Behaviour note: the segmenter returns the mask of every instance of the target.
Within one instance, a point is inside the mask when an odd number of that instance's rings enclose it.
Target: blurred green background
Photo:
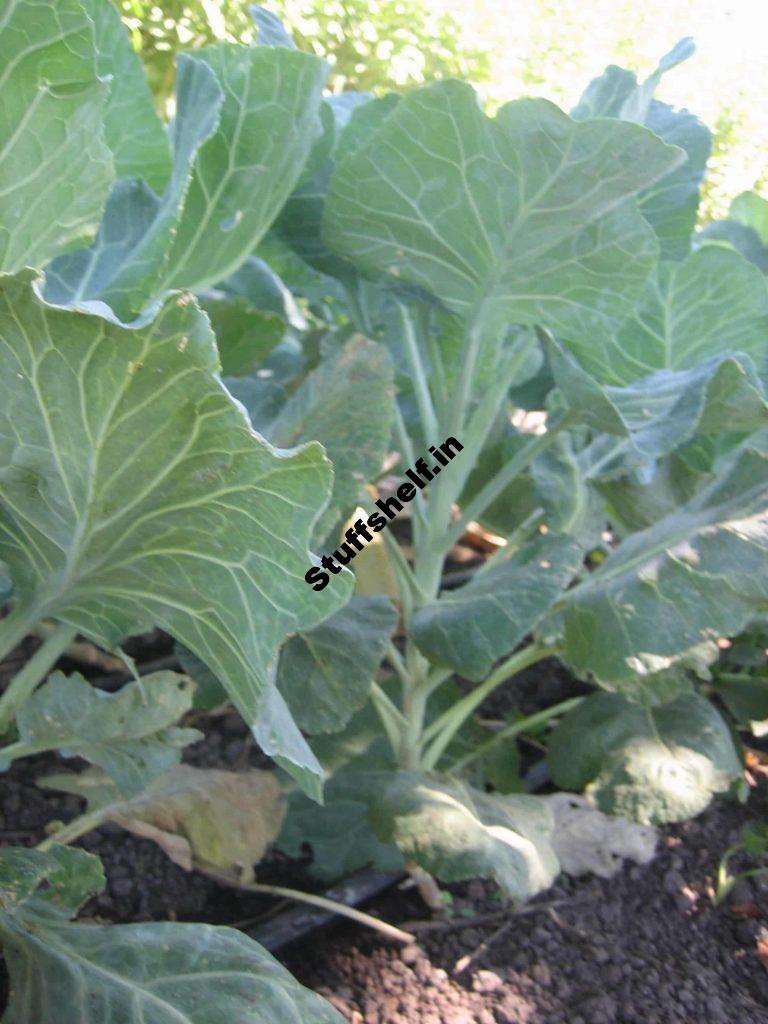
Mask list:
[[[473,81],[490,109],[511,98],[528,94],[545,96],[567,109],[573,105],[588,81],[612,62],[646,75],[681,36],[692,35],[697,43],[697,55],[665,77],[657,94],[663,101],[691,109],[706,122],[715,135],[701,210],[703,220],[724,215],[731,198],[750,187],[768,197],[768,0],[559,0],[330,0],[266,0],[264,6],[281,17],[300,46],[325,57],[332,66],[332,89],[402,90],[438,77],[457,76]],[[162,6],[141,0],[117,0],[136,47],[144,59],[159,106],[165,107],[174,87],[174,52],[222,39],[250,41],[255,31],[246,0],[165,0]]]

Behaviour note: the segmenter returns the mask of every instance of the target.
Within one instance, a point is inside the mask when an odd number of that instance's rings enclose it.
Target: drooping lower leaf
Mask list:
[[[159,672],[143,677],[141,682],[130,682],[113,694],[97,689],[78,674],[68,676],[55,671],[20,710],[16,722],[23,755],[56,748],[66,756],[79,756],[104,769],[112,778],[122,794],[128,798],[141,792],[151,780],[179,762],[182,747],[202,737],[198,730],[175,728],[179,719],[192,706],[193,690],[190,680],[174,672]]]
[[[256,769],[240,772],[176,765],[150,783],[143,792],[126,800],[107,775],[98,769],[42,777],[39,784],[86,798],[89,812],[104,811],[104,820],[113,821],[128,830],[157,842],[172,860],[189,871],[196,863],[226,870],[238,870],[249,878],[254,864],[260,861],[280,830],[285,812],[280,786],[274,772]]]
[[[348,598],[352,580],[340,577],[323,595],[310,591],[302,578],[309,564],[308,537],[329,490],[330,469],[318,445],[308,445],[292,453],[278,452],[257,436],[216,378],[216,350],[203,316],[185,297],[168,302],[151,327],[132,332],[82,314],[48,308],[35,297],[28,274],[1,282],[0,299],[0,554],[10,566],[16,583],[17,615],[32,623],[46,617],[66,622],[109,650],[128,634],[159,624],[198,655],[215,673],[267,752],[285,755],[310,771],[320,769],[274,688],[273,675],[277,649],[287,634],[318,623]]]
[[[551,845],[553,821],[550,809],[541,798],[518,794],[505,796],[483,793],[457,780],[442,779],[414,772],[398,771],[373,801],[370,813],[376,832],[383,841],[396,843],[403,854],[443,881],[457,881],[473,877],[491,877],[509,898],[522,901],[549,887],[558,873],[559,866]]]
[[[696,693],[685,693],[664,704],[644,707],[617,694],[598,694],[590,696],[560,722],[550,737],[547,759],[554,782],[563,788],[586,792],[600,810],[649,824],[679,821],[696,815],[706,808],[715,793],[725,791],[740,774],[742,766],[729,728],[711,703]]]
[[[375,672],[383,658],[387,642],[397,622],[397,612],[389,599],[383,595],[371,596],[354,595],[348,605],[316,627],[289,639],[280,653],[276,683],[299,726],[309,733],[335,732],[344,727],[368,696]]]
[[[420,609],[414,617],[410,632],[419,647],[437,663],[446,665],[470,679],[483,679],[497,659],[513,650],[544,615],[561,594],[581,564],[582,548],[568,537],[548,535],[529,542],[502,563],[478,574],[467,584],[459,589],[446,592],[436,601]]]
[[[94,27],[79,0],[60,0],[55,4],[42,4],[32,0],[5,0],[0,27],[0,65],[3,75],[0,119],[0,272],[13,273],[26,266],[39,267],[49,259],[75,245],[89,241],[95,233],[113,174],[112,156],[105,142],[103,120],[109,92],[108,84],[97,77]]]
[[[0,852],[0,934],[10,982],[10,993],[2,1024],[29,1024],[55,1021],[59,1024],[103,1024],[107,1020],[129,1024],[281,1024],[343,1024],[340,1015],[316,994],[304,988],[260,945],[234,929],[195,924],[159,923],[109,926],[71,923],[66,920],[86,897],[104,887],[99,859],[81,850],[55,846],[49,853],[10,847]],[[23,877],[24,901],[6,899],[8,891],[19,893],[18,877]],[[46,881],[50,889],[34,894],[35,884]]]
[[[579,674],[590,673],[608,689],[634,685],[638,675],[660,670],[703,641],[737,633],[756,615],[766,612],[768,600],[768,453],[750,447],[737,452],[721,469],[719,474],[684,504],[645,529],[628,536],[589,577],[565,595],[565,657]]]

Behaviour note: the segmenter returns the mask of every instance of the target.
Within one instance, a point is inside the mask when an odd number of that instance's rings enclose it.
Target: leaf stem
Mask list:
[[[542,710],[508,725],[487,741],[465,754],[451,765],[451,772],[459,771],[474,760],[485,755],[490,750],[500,743],[534,729],[549,722],[554,717],[568,713],[576,707],[583,701],[584,697],[574,697]]]
[[[381,721],[393,752],[397,756],[402,736],[407,728],[407,722],[401,711],[395,705],[380,686],[375,681],[371,688],[371,698],[375,709]]]
[[[31,614],[29,609],[17,605],[4,619],[0,620],[0,660],[4,659],[33,629],[39,619],[38,614]]]
[[[386,648],[386,656],[392,666],[403,684],[409,684],[410,679],[404,659],[393,642],[389,641]]]
[[[532,643],[509,657],[481,683],[439,716],[423,733],[422,742],[433,740],[421,759],[422,767],[428,770],[434,768],[445,749],[460,727],[489,694],[504,681],[531,665],[555,653],[555,648]]]
[[[313,905],[339,915],[347,917],[361,924],[374,929],[394,940],[405,943],[413,943],[417,941],[415,936],[368,914],[346,904],[321,896],[286,887],[254,882],[250,883],[238,881],[226,874],[196,863],[195,868],[209,877],[224,885],[250,892],[284,898]]]
[[[405,344],[405,351],[411,371],[413,384],[423,430],[426,438],[433,443],[437,443],[442,439],[438,436],[439,427],[425,368],[421,355],[415,329],[409,311],[405,305],[399,302],[397,304],[403,339]]]
[[[114,806],[110,804],[106,806],[80,815],[38,844],[36,848],[42,851],[46,851],[56,844],[68,845],[107,821]]]
[[[43,680],[59,658],[66,650],[76,633],[76,629],[68,624],[60,623],[18,673],[13,678],[0,700],[0,734],[5,732],[19,710],[24,704],[37,686]]]

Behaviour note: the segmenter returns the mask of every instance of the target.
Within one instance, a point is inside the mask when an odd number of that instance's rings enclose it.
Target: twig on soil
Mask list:
[[[499,939],[511,928],[514,923],[514,917],[504,923],[495,931],[470,954],[461,957],[455,964],[452,971],[455,976],[465,971],[475,962]]]
[[[239,881],[226,874],[205,866],[194,864],[197,870],[221,884],[246,891],[311,904],[339,915],[347,917],[363,925],[375,929],[389,938],[408,944],[416,942],[415,935],[398,928],[348,905],[325,897],[285,887],[258,883],[248,883]]]
[[[516,909],[501,911],[495,913],[467,919],[457,927],[466,927],[476,924],[486,923],[502,916],[507,917],[506,921],[471,953],[460,958],[453,967],[452,973],[456,975],[465,971],[483,955],[515,922],[516,918],[530,914],[545,911],[552,915],[556,913],[554,908],[563,904],[566,900],[561,899],[552,901],[526,905]],[[440,927],[441,922],[423,922],[423,927],[419,927],[419,922],[408,923],[416,931],[426,930],[431,926]],[[444,927],[449,927],[454,922],[446,922]]]

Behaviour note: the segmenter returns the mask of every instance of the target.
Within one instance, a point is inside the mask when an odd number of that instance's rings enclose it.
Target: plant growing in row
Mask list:
[[[9,615],[0,622],[0,652],[6,654],[34,628],[47,637],[0,698],[4,761],[47,749],[79,754],[96,767],[49,784],[88,794],[89,811],[34,850],[3,853],[1,929],[14,989],[6,1020],[21,1021],[31,998],[42,1020],[66,1004],[72,1020],[161,1019],[337,1020],[335,1013],[300,988],[248,939],[204,926],[149,925],[95,929],[68,920],[101,879],[94,858],[63,846],[105,819],[158,828],[151,809],[157,799],[202,799],[176,763],[195,733],[176,724],[194,697],[183,677],[165,674],[108,698],[78,676],[48,675],[77,633],[107,649],[155,624],[176,638],[200,705],[230,699],[289,779],[290,805],[278,842],[290,852],[309,842],[322,878],[368,863],[408,866],[429,901],[440,904],[433,878],[493,877],[508,896],[522,900],[550,884],[559,869],[549,804],[514,790],[515,737],[558,718],[548,751],[556,783],[588,792],[600,808],[655,822],[693,815],[740,776],[741,757],[725,720],[695,686],[718,651],[714,641],[764,616],[767,602],[765,341],[768,301],[764,276],[727,241],[693,236],[710,135],[695,118],[652,99],[658,77],[691,51],[684,41],[645,83],[615,67],[593,82],[570,117],[545,100],[516,100],[488,118],[469,85],[449,80],[401,96],[323,95],[324,64],[297,50],[273,18],[255,9],[261,35],[252,48],[223,43],[178,57],[175,118],[168,133],[156,117],[137,61],[108,0],[9,1],[0,36],[4,70],[0,186],[0,556],[8,567]],[[449,436],[464,448],[411,502],[412,559],[387,529],[380,579],[393,579],[395,602],[363,582],[363,554],[318,594],[303,580],[312,557],[335,551],[348,519],[370,514],[386,455],[396,450],[402,471]],[[491,734],[473,720],[480,702],[508,679],[546,657],[557,657],[599,689]],[[248,870],[282,823],[282,801],[266,781],[249,801],[265,826],[227,857],[209,835],[170,851]],[[475,519],[507,540],[461,588],[442,588],[446,557]],[[546,410],[546,432],[530,435],[511,425],[513,409]],[[173,981],[199,972],[205,1000]]]

